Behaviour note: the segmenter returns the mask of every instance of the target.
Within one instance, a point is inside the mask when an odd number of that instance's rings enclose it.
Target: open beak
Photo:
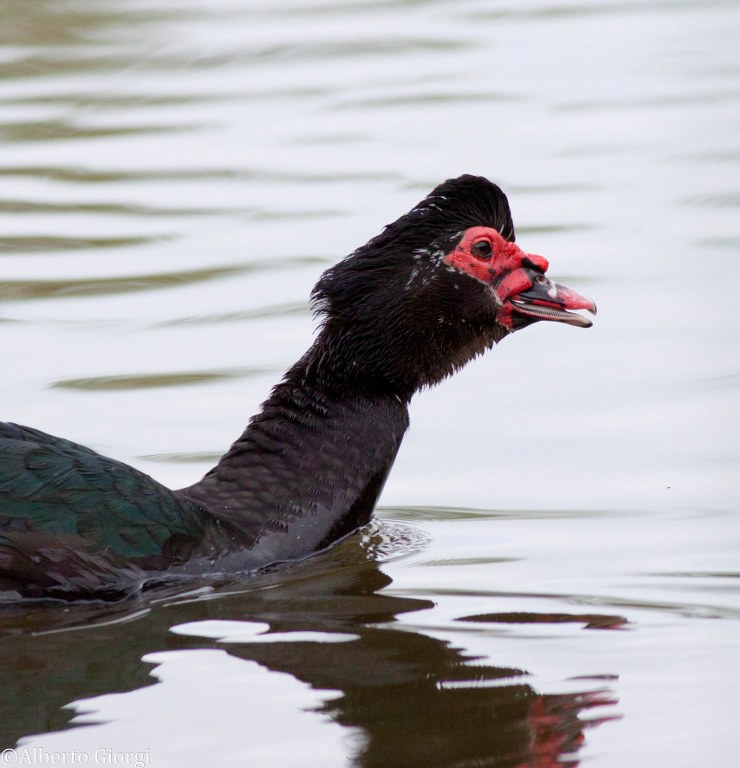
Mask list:
[[[547,320],[565,323],[579,327],[586,328],[591,327],[592,323],[589,318],[567,311],[584,309],[595,315],[597,311],[596,305],[592,300],[561,284],[555,283],[539,271],[531,270],[526,270],[532,281],[531,287],[508,298],[515,314],[524,316],[531,320]]]

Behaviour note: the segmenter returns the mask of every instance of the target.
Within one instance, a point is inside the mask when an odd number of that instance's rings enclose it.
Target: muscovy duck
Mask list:
[[[595,303],[545,276],[549,264],[543,257],[522,251],[517,245],[507,198],[499,187],[484,178],[467,175],[441,183],[413,209],[323,274],[312,292],[313,305],[322,322],[314,344],[274,388],[260,410],[214,468],[195,484],[174,492],[138,470],[69,441],[12,423],[0,423],[0,592],[8,598],[121,599],[152,582],[181,575],[246,573],[283,561],[298,560],[323,549],[368,522],[409,423],[407,407],[414,392],[444,379],[507,335],[542,319],[589,328],[591,321],[568,310],[596,311]]]

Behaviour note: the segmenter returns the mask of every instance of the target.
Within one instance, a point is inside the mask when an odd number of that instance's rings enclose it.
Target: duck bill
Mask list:
[[[512,307],[513,314],[529,321],[542,320],[560,322],[583,328],[592,327],[592,321],[583,315],[576,314],[568,310],[585,310],[595,315],[597,311],[595,303],[590,299],[563,285],[552,281],[541,273],[533,273],[531,287],[510,297],[509,301]]]

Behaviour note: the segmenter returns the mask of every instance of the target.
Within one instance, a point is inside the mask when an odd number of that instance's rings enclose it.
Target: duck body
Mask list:
[[[322,550],[368,522],[409,424],[408,405],[414,393],[443,379],[507,335],[538,320],[555,320],[585,327],[591,323],[567,309],[596,309],[591,301],[543,276],[548,262],[517,248],[507,200],[499,187],[479,177],[465,176],[443,183],[411,211],[322,275],[311,296],[322,323],[314,344],[288,372],[217,465],[198,482],[181,490],[170,490],[146,474],[75,443],[26,427],[0,422],[0,595],[5,598],[120,599],[155,581],[184,574],[250,572],[278,562],[297,560]]]
[[[166,573],[171,576],[205,573],[246,573],[277,562],[297,560],[325,548],[368,522],[408,426],[407,406],[396,397],[351,393],[337,396],[286,381],[276,387],[263,409],[213,470],[197,484],[175,492],[136,469],[67,440],[13,424],[0,425],[0,591],[28,598],[119,599],[143,587],[154,576]]]

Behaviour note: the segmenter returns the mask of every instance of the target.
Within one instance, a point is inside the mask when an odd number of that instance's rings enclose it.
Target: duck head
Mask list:
[[[507,199],[501,188],[484,178],[467,175],[441,183],[413,209],[322,275],[312,294],[315,309],[322,318],[322,332],[317,342],[332,350],[331,362],[366,383],[379,381],[408,398],[416,389],[439,381],[511,333],[541,320],[589,328],[592,321],[574,311],[583,310],[596,314],[595,302],[546,276],[549,265],[544,257],[524,251],[515,242],[515,232]]]

